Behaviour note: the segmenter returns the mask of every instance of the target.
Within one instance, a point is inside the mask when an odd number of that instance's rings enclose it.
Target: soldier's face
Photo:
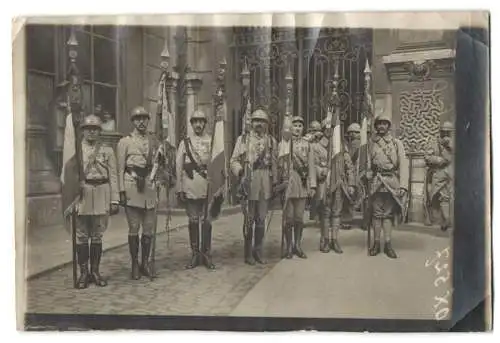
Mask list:
[[[377,134],[382,135],[386,134],[388,132],[389,128],[389,124],[388,122],[383,120],[384,121],[378,121],[375,125],[375,129],[377,133]]]
[[[254,130],[258,133],[262,133],[265,131],[267,124],[264,120],[263,120],[256,119],[252,121],[252,126]]]
[[[205,126],[205,121],[201,119],[196,119],[192,121],[192,126],[193,130],[196,135],[200,135],[203,133]]]
[[[93,142],[97,140],[100,134],[100,128],[96,127],[87,127],[83,129],[83,133],[84,139],[90,142]]]
[[[300,122],[294,122],[293,125],[292,131],[293,135],[297,137],[298,136],[302,136],[303,130],[303,124]]]
[[[135,127],[138,131],[142,133],[146,131],[149,123],[149,118],[146,116],[138,116],[134,118],[133,122]]]

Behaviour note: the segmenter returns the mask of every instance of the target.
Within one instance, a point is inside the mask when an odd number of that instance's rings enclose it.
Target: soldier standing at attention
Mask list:
[[[454,177],[453,162],[453,146],[452,135],[454,128],[452,123],[448,122],[444,122],[441,127],[439,139],[433,143],[430,150],[425,157],[425,161],[428,167],[426,182],[426,187],[430,187],[429,192],[426,192],[427,198],[426,204],[433,210],[434,214],[439,214],[441,230],[446,231],[451,225],[451,200],[453,197],[453,181]]]
[[[187,137],[180,143],[177,152],[176,163],[177,173],[177,196],[180,203],[184,204],[188,218],[189,239],[192,252],[191,260],[186,266],[187,269],[191,269],[203,263],[209,269],[215,269],[215,265],[212,263],[211,250],[212,227],[210,222],[203,223],[206,205],[207,207],[207,191],[208,187],[207,174],[207,166],[210,161],[211,145],[211,138],[205,131],[207,120],[205,113],[201,111],[195,111],[190,119],[194,134],[192,137]],[[201,224],[201,248],[200,245],[200,222]]]
[[[351,123],[347,129],[346,138],[346,147],[348,151],[353,167],[353,174],[355,184],[358,184],[358,177],[359,169],[358,163],[360,143],[361,128],[358,123]],[[355,192],[350,199],[353,201],[345,201],[343,205],[342,221],[348,222],[352,221],[353,217],[353,212],[355,208],[359,205],[360,197],[358,192]],[[348,229],[350,228],[350,224],[342,224],[343,228]]]
[[[118,200],[119,202],[116,163],[116,159],[113,149],[109,147],[103,147],[99,138],[101,131],[101,119],[92,114],[85,118],[81,126],[84,138],[82,142],[82,156],[85,180],[81,185],[81,199],[77,206],[76,236],[77,240],[77,257],[81,272],[77,284],[77,288],[82,289],[87,288],[90,281],[101,287],[107,286],[107,282],[102,278],[99,272],[99,268],[102,252],[102,237],[108,226],[108,216],[118,213]],[[90,275],[88,268],[89,254],[90,256]]]
[[[285,230],[286,250],[285,257],[289,259],[293,257],[293,253],[300,258],[307,258],[306,254],[302,251],[301,243],[303,232],[304,214],[307,197],[313,197],[316,190],[316,173],[314,163],[314,154],[310,143],[302,137],[304,124],[304,119],[300,116],[295,116],[292,120],[292,138],[293,142],[292,161],[290,176],[288,180],[284,180],[288,185],[285,195],[285,211],[283,214],[285,217]],[[280,158],[280,175],[287,175],[288,165],[288,157]],[[288,142],[283,141],[279,144],[288,144]],[[292,239],[292,227],[293,229],[293,242]],[[279,146],[280,151],[284,150]]]
[[[321,147],[322,146],[318,145],[322,137],[321,130],[321,124],[317,121],[312,121],[309,125],[309,133],[310,139],[307,139],[311,144],[314,150],[317,176],[318,189],[314,197],[310,199],[310,204],[309,208],[310,214],[310,220],[321,219],[322,215],[321,211],[321,206],[320,189],[321,185],[319,180],[321,175],[317,173],[321,171],[321,166],[317,163],[321,162],[318,155],[319,153],[321,156]]]
[[[367,177],[370,182],[370,193],[372,212],[371,218],[374,229],[374,243],[369,252],[372,257],[380,253],[380,238],[383,229],[385,242],[384,253],[390,258],[398,258],[391,244],[392,230],[393,226],[401,220],[404,207],[404,200],[408,187],[408,169],[409,165],[402,142],[391,135],[390,130],[392,123],[390,118],[381,114],[375,119],[374,126],[376,134],[372,139],[371,156],[371,171],[367,171]]]
[[[277,184],[277,143],[275,139],[267,133],[267,128],[269,121],[267,113],[262,110],[256,110],[252,115],[251,119],[252,129],[248,135],[243,135],[238,137],[230,162],[230,164],[233,174],[239,178],[242,186],[248,190],[247,199],[248,203],[244,229],[245,249],[244,253],[245,257],[245,263],[252,265],[256,262],[262,264],[266,264],[262,257],[262,248],[265,229],[265,221],[268,211],[269,201],[272,197],[273,186]],[[244,163],[248,163],[247,175],[245,175]],[[252,250],[252,241],[254,235],[255,241]]]
[[[325,252],[329,252],[328,228],[325,224],[325,205],[326,183],[328,172],[328,140],[323,136],[321,124],[317,121],[313,121],[310,126],[314,134],[315,138],[312,147],[314,154],[314,164],[316,169],[317,189],[314,198],[314,202],[320,221],[321,234],[320,237],[320,251]]]
[[[159,146],[157,138],[151,133],[147,131],[150,115],[141,105],[132,110],[130,118],[134,126],[132,133],[128,136],[122,138],[118,143],[117,151],[118,159],[118,175],[120,194],[120,201],[125,209],[129,229],[128,236],[129,250],[132,263],[131,279],[138,280],[143,275],[149,277],[151,276],[149,261],[153,231],[156,224],[156,216],[157,196],[156,191],[149,177],[152,170],[154,156]],[[142,225],[142,235],[140,240],[141,250],[141,265],[139,266],[138,258],[139,248],[139,232]]]

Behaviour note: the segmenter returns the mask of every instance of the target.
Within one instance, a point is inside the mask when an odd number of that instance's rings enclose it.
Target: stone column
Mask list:
[[[392,105],[393,133],[403,141],[407,155],[410,160],[410,178],[409,187],[410,197],[409,220],[415,222],[425,222],[426,219],[423,208],[425,165],[423,157],[429,148],[429,142],[434,138],[438,137],[440,124],[446,120],[454,122],[454,88],[453,71],[455,51],[438,41],[424,42],[405,42],[392,53],[382,57],[389,77],[392,96]],[[403,37],[408,38],[409,33],[404,32]]]

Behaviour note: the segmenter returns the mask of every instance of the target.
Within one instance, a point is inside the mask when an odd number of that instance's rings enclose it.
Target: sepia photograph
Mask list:
[[[457,206],[456,166],[458,113],[457,43],[461,32],[458,24],[447,25],[446,12],[407,14],[370,13],[355,18],[331,13],[316,21],[304,14],[250,15],[173,15],[164,20],[157,16],[57,18],[29,17],[18,23],[13,49],[22,58],[15,64],[17,125],[25,141],[15,143],[22,159],[16,172],[16,231],[18,319],[21,330],[64,330],[101,328],[109,317],[113,328],[121,328],[120,318],[182,318],[193,329],[206,327],[198,323],[203,317],[260,319],[287,318],[426,321],[431,331],[452,319],[454,302],[454,263],[458,255],[465,257],[472,252],[455,249],[456,211],[468,210]],[[463,12],[483,24],[480,28],[488,32],[488,12]],[[489,214],[479,221],[476,230],[487,236]],[[483,298],[491,295],[487,280],[481,280]],[[78,321],[78,317],[103,318],[98,324]],[[489,174],[489,165],[475,165],[483,175]],[[396,322],[383,331],[399,331]],[[489,112],[474,114],[488,121]],[[482,269],[487,275],[490,261]]]

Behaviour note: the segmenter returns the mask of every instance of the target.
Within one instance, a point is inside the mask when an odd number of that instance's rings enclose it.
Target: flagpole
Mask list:
[[[218,122],[225,113],[224,114],[225,106],[225,78],[227,63],[224,57],[219,63],[218,75],[216,81],[216,90],[214,96],[214,124],[212,130],[211,138],[210,155],[210,165],[212,162],[213,156],[213,152],[215,137],[216,126]],[[204,215],[204,224],[210,216],[208,214],[209,210],[209,203],[211,192],[212,192],[211,187],[212,180],[208,179],[206,198],[207,200],[205,204]],[[210,173],[208,173],[208,177],[210,177]]]
[[[250,222],[249,217],[249,183],[251,175],[249,156],[250,142],[249,136],[250,128],[248,124],[251,114],[250,87],[250,72],[248,68],[248,63],[245,56],[244,66],[241,75],[243,92],[242,103],[243,122],[242,129],[242,136],[245,142],[245,156],[243,178],[241,187],[243,191],[242,194],[246,197],[241,201],[244,201],[244,216],[243,233],[244,239],[247,239],[249,230],[252,230],[249,226]]]
[[[82,94],[81,81],[77,64],[78,48],[79,44],[76,38],[75,27],[71,27],[71,31],[70,36],[67,42],[69,61],[70,65],[68,73],[69,81],[68,95],[70,111],[72,118],[72,122],[74,129],[75,137],[75,160],[78,172],[78,178],[80,185],[84,179],[82,161],[82,148],[81,144],[82,136],[80,128],[80,124],[83,120],[84,114],[82,106]],[[77,288],[77,263],[76,240],[76,220],[77,218],[76,203],[75,203],[71,212],[72,242],[73,279],[74,287]]]
[[[365,121],[363,128],[366,141],[366,148],[364,152],[365,156],[365,175],[370,171],[371,167],[370,153],[371,151],[371,140],[368,133],[371,131],[369,127],[372,123],[371,117],[373,116],[373,107],[371,89],[371,77],[372,73],[367,56],[365,64],[364,75],[365,73],[365,85],[363,113],[363,121]],[[371,240],[371,216],[369,196],[369,188],[370,180],[366,179],[365,198],[363,205],[363,225],[366,225],[367,235],[367,253],[370,254]],[[358,155],[358,160],[361,158]]]

